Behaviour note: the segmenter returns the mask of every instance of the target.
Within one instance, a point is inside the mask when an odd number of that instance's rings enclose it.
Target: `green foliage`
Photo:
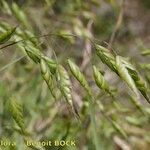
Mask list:
[[[0,4],[2,4],[3,13],[4,12],[5,12],[10,15],[11,15],[11,10],[8,4],[5,0],[1,0]]]
[[[142,53],[143,56],[147,56],[150,55],[150,50],[148,49],[149,50],[144,50]]]
[[[125,149],[124,145],[129,149],[135,150],[140,149],[146,150],[150,148],[149,116],[150,112],[148,103],[145,105],[144,97],[149,103],[149,90],[150,80],[149,75],[150,71],[149,66],[149,48],[142,40],[143,34],[138,40],[130,33],[130,29],[127,22],[122,22],[113,42],[108,44],[108,49],[96,43],[101,43],[109,41],[109,37],[114,33],[114,29],[121,9],[120,4],[113,0],[109,0],[101,2],[97,0],[81,1],[65,0],[61,2],[55,0],[35,1],[29,1],[9,2],[2,0],[0,3],[0,11],[2,18],[0,25],[0,90],[0,132],[0,138],[3,139],[13,140],[17,142],[15,147],[1,147],[5,150],[14,149],[18,150],[39,149],[45,150],[48,149],[69,149],[73,150],[80,149],[105,149],[115,149],[113,148]],[[53,146],[33,146],[27,147],[25,143],[29,140],[37,141],[62,140],[76,140],[76,146],[71,146],[59,147]],[[10,117],[11,115],[18,127],[12,125]],[[133,92],[131,92],[123,85],[124,81]],[[11,98],[7,100],[10,95],[15,95],[19,99]],[[78,63],[75,63],[69,58],[73,58]],[[126,58],[128,57],[132,60],[133,64]],[[72,77],[79,81],[79,86],[77,83]],[[140,48],[143,52],[136,52]],[[81,91],[80,85],[85,89]],[[95,56],[95,50],[99,60]],[[84,62],[88,63],[84,68]],[[104,74],[98,70],[104,70]],[[114,87],[118,90],[114,92]],[[66,58],[68,58],[66,66]],[[127,15],[125,10],[124,15]],[[139,92],[144,96],[142,97]],[[70,107],[67,107],[69,103]]]

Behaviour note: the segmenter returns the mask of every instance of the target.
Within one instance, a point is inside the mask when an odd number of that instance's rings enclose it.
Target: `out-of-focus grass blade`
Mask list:
[[[30,26],[25,13],[20,9],[16,3],[13,3],[12,6],[12,11],[17,19],[26,27],[29,28]]]

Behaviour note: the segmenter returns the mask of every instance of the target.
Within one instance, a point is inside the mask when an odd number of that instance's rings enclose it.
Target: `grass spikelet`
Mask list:
[[[33,45],[29,44],[24,47],[24,48],[26,52],[30,59],[31,58],[35,63],[39,63],[41,58],[41,53],[37,48],[36,49]]]
[[[17,19],[26,27],[27,27],[28,29],[29,25],[27,18],[25,14],[18,6],[15,2],[13,2],[12,7],[12,11]]]
[[[92,93],[92,91],[88,84],[88,83],[85,78],[83,74],[81,72],[79,68],[75,63],[68,59],[68,64],[71,71],[71,72],[76,79],[78,80],[81,85],[85,90],[88,94],[89,95],[88,99],[89,103],[89,107],[91,123],[93,135],[93,139],[94,139],[93,141],[95,145],[95,149],[98,150],[99,148],[98,133],[97,135],[96,128],[96,121],[95,114],[94,101],[91,100],[94,99]]]
[[[102,74],[100,72],[96,67],[97,66],[93,66],[93,73],[95,81],[98,87],[106,92],[112,96],[113,96],[113,93],[111,91],[109,86],[107,82],[104,78]]]
[[[0,44],[2,44],[8,41],[12,36],[15,32],[16,28],[15,26],[14,28],[12,28],[6,31],[5,33],[1,34],[0,35]]]
[[[147,93],[148,90],[146,89],[148,89],[146,83],[138,73],[133,65],[128,62],[122,57],[122,61],[125,66],[127,69],[132,79],[133,79],[137,89],[138,89],[148,102],[150,103],[150,100]]]
[[[29,41],[33,43],[32,44],[36,46],[36,44],[37,46],[39,42],[37,38],[33,38],[31,37],[35,37],[34,33],[28,30],[24,30],[26,31],[24,33],[26,38],[31,40]]]
[[[95,46],[97,54],[103,63],[105,64],[113,71],[123,79],[134,92],[137,96],[138,98],[139,96],[139,95],[137,91],[137,88],[149,103],[150,103],[150,101],[148,97],[147,92],[146,84],[143,80],[138,74],[137,72],[131,64],[126,61],[123,57],[119,56],[118,56],[115,58],[109,51],[109,50],[99,45],[95,44]],[[115,63],[116,62],[118,63]]]
[[[58,68],[58,80],[60,87],[61,92],[62,94],[65,98],[72,108],[73,108],[73,104],[71,92],[71,84],[69,76],[67,72],[63,66],[59,65]]]
[[[42,57],[46,62],[49,68],[51,73],[54,74],[55,74],[57,68],[57,64],[56,61],[55,61],[52,59],[46,56],[42,56]]]
[[[139,101],[135,100],[137,99],[133,97],[130,97],[130,99],[131,101],[140,112],[145,115],[145,113]]]
[[[112,125],[117,132],[121,134],[124,138],[127,138],[127,134],[125,132],[120,126],[117,122],[111,119],[110,121],[112,124]]]
[[[75,63],[68,59],[69,69],[70,67],[71,72],[73,75],[79,82],[82,86],[87,92],[89,95],[92,95],[92,93],[87,81],[84,76],[81,72],[79,68]]]
[[[111,54],[109,50],[104,47],[97,44],[95,44],[95,46],[96,52],[98,56],[104,64],[105,64],[113,71],[117,74],[118,74],[118,72],[115,65],[115,57]]]
[[[136,71],[137,70],[134,70],[128,69],[130,74],[134,81],[136,85],[136,86],[141,93],[148,102],[150,103],[150,100],[147,93],[148,90],[146,89],[148,89],[145,81],[140,77]]]
[[[49,66],[48,68],[46,61],[45,63],[45,60],[41,59],[40,61],[40,65],[41,73],[43,78],[47,84],[50,91],[53,97],[56,98],[55,93],[54,95],[54,90],[53,87],[54,89],[53,85],[54,87],[53,83],[53,79],[52,75],[49,70]]]
[[[116,56],[116,67],[118,71],[119,75],[128,85],[133,91],[138,98],[139,98],[139,95],[135,84],[134,81],[130,75],[126,67],[122,61],[121,57],[120,56]]]
[[[24,134],[25,131],[25,126],[23,116],[23,110],[21,104],[18,103],[15,98],[11,98],[9,101],[9,105],[8,108],[13,118],[17,124],[21,129]]]

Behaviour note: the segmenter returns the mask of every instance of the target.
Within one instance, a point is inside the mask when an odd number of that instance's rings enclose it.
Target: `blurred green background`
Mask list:
[[[106,116],[110,116],[121,129],[128,135],[125,139],[116,129],[101,113],[97,105],[95,117],[96,115],[97,132],[99,136],[99,150],[150,150],[150,111],[149,104],[141,98],[140,105],[144,110],[147,115],[143,115],[137,108],[131,99],[129,90],[123,82],[103,64],[100,61],[96,55],[89,39],[113,50],[120,55],[125,57],[129,57],[145,80],[146,80],[149,88],[150,82],[150,69],[142,67],[142,64],[149,64],[150,44],[150,4],[149,0],[97,0],[0,0],[0,34],[7,28],[18,26],[16,30],[17,34],[1,47],[14,41],[25,40],[33,36],[37,37],[30,40],[47,56],[56,59],[54,53],[56,53],[58,62],[64,65],[68,69],[66,63],[66,58],[72,58],[80,68],[87,78],[91,87],[95,94],[96,98],[104,104]],[[35,149],[35,147],[28,148],[24,142],[24,136],[19,132],[19,128],[12,118],[10,113],[7,108],[7,103],[10,97],[15,97],[18,102],[22,104],[23,110],[23,114],[26,128],[29,133],[31,138],[36,141],[57,140],[76,140],[76,146],[72,146],[56,147],[57,146],[44,147],[45,150],[56,150],[60,149],[69,150],[94,150],[93,138],[91,135],[91,128],[88,109],[87,95],[75,79],[71,77],[73,88],[72,95],[81,118],[78,120],[72,113],[63,97],[56,100],[52,97],[46,84],[42,78],[39,67],[26,56],[20,43],[12,45],[0,50],[0,140],[16,141],[16,146],[2,146],[0,143],[0,149],[5,150],[22,150]],[[112,100],[105,92],[99,90],[94,83],[91,71],[91,64],[96,64],[104,74],[106,79],[117,91],[116,101],[118,102],[117,108],[113,107]]]

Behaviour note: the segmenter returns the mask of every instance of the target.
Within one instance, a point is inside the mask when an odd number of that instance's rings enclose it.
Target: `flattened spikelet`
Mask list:
[[[9,110],[13,118],[19,127],[20,127],[23,133],[25,130],[25,128],[23,116],[23,110],[21,104],[20,104],[15,100],[17,99],[11,98],[9,101]]]
[[[137,88],[149,103],[150,103],[150,100],[147,93],[147,89],[146,84],[143,80],[138,74],[138,73],[134,68],[133,66],[120,56],[119,56],[115,58],[109,51],[109,50],[104,47],[101,46],[97,44],[95,44],[95,47],[97,54],[103,63],[105,64],[113,71],[123,79],[124,79],[129,86],[135,93],[139,98],[139,95],[137,91]],[[120,66],[117,62],[117,67],[116,64],[116,58],[118,59],[117,61],[119,61],[121,57],[121,59]],[[123,67],[123,68],[121,67],[122,65]],[[124,72],[125,74],[122,73]]]
[[[132,79],[133,79],[137,89],[138,89],[148,102],[150,103],[150,100],[147,93],[148,90],[146,89],[148,89],[146,83],[139,74],[136,70],[135,67],[124,59],[122,57],[122,61],[125,66],[127,69]]]
[[[136,71],[137,70],[132,70],[128,68],[128,70],[136,85],[136,86],[141,93],[150,104],[150,100],[147,93],[147,89],[148,89],[145,81],[140,77]]]
[[[113,71],[117,74],[118,74],[118,72],[115,65],[115,58],[109,51],[109,50],[104,47],[97,44],[95,44],[95,46],[96,52],[99,57],[104,64],[105,64]]]
[[[55,74],[57,67],[57,63],[55,61],[50,58],[46,56],[42,56],[42,58],[46,61],[51,73],[54,74]]]
[[[15,33],[16,27],[11,29],[10,29],[5,32],[6,33],[0,34],[0,44],[2,44],[6,42],[11,38],[14,33]]]
[[[49,68],[47,65],[48,64],[44,61],[46,60],[41,59],[40,61],[40,65],[41,73],[43,78],[47,84],[50,91],[53,97],[56,98],[55,94],[54,93],[54,87],[52,74],[50,73]]]
[[[136,85],[135,85],[134,81],[130,75],[126,67],[123,62],[122,58],[120,56],[116,56],[116,67],[118,71],[119,75],[128,85],[133,91],[138,98],[139,98],[139,96]]]
[[[95,81],[98,87],[103,90],[110,94],[112,97],[113,95],[113,93],[111,91],[107,82],[104,78],[103,76],[96,67],[97,66],[93,66],[93,73]]]
[[[69,76],[67,72],[63,66],[59,65],[58,68],[58,79],[60,87],[60,89],[63,95],[66,99],[69,104],[73,107],[73,104],[71,92],[71,84]]]
[[[39,63],[41,58],[41,53],[37,48],[36,49],[33,45],[29,44],[24,47],[26,52],[30,59],[31,58],[35,63]]]
[[[70,67],[71,72],[73,75],[79,82],[82,86],[87,92],[89,95],[92,95],[92,93],[87,81],[84,76],[81,72],[78,66],[70,60],[68,58],[69,69]]]

